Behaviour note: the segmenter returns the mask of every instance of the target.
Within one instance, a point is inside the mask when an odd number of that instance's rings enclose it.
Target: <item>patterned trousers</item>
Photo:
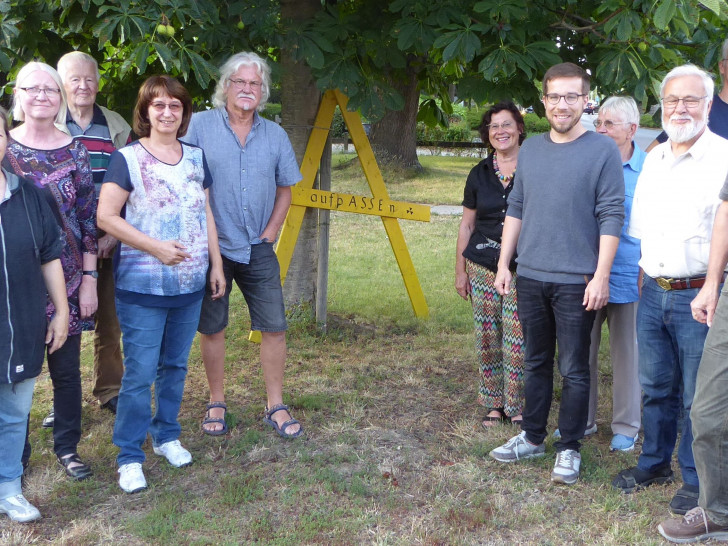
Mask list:
[[[524,406],[523,351],[524,344],[522,328],[518,318],[517,305],[516,276],[513,277],[510,293],[501,297],[494,288],[495,273],[466,259],[466,268],[472,289],[471,293],[476,339],[476,349],[479,361],[480,383],[478,400],[480,404],[490,409],[503,408],[505,415],[511,417],[521,414]]]

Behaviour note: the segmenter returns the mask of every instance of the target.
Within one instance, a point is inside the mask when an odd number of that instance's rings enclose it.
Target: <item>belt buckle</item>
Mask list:
[[[655,278],[655,280],[660,287],[664,290],[668,291],[672,290],[672,286],[671,285],[672,279],[668,279],[661,277],[657,277],[659,278]]]

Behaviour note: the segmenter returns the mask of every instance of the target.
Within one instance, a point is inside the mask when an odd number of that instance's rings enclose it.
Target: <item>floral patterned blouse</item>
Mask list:
[[[96,211],[95,192],[88,152],[84,145],[75,140],[68,145],[54,150],[41,150],[28,147],[16,141],[11,137],[8,142],[4,164],[18,175],[31,181],[38,187],[46,190],[46,195],[60,225],[63,244],[61,259],[65,280],[70,312],[69,335],[78,335],[83,330],[93,330],[93,317],[80,319],[79,290],[82,278],[83,253],[97,254]],[[54,308],[49,298],[46,311],[48,319],[53,315]]]

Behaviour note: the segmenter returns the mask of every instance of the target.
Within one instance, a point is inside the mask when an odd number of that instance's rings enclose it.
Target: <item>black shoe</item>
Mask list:
[[[80,481],[85,479],[93,475],[93,473],[89,465],[85,464],[80,458],[76,452],[62,457],[58,457],[58,461],[61,466],[63,466],[66,474],[73,479]],[[69,468],[69,463],[80,463],[80,467],[79,465]]]
[[[698,506],[698,502],[699,490],[698,486],[684,484],[675,494],[669,505],[671,511],[675,514],[684,515],[689,511]]]
[[[48,414],[43,420],[42,423],[42,427],[45,428],[52,428],[54,427],[55,415],[53,410],[51,410]]]
[[[101,408],[109,410],[111,413],[115,414],[117,413],[118,399],[118,395],[111,398],[106,402],[100,405]]]

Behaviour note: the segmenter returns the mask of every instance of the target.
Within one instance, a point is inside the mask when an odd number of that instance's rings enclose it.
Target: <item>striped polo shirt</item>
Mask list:
[[[78,140],[88,149],[90,162],[96,191],[96,196],[98,197],[111,155],[116,149],[112,140],[106,119],[101,110],[96,104],[94,104],[93,117],[91,122],[84,132],[82,128],[76,124],[71,115],[70,111],[67,112],[66,124],[69,131],[74,140]]]

